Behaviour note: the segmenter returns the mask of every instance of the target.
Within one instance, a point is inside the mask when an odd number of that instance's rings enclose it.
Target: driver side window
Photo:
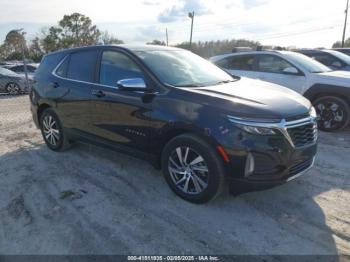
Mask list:
[[[120,52],[114,51],[104,51],[102,55],[99,76],[99,80],[100,84],[111,86],[116,86],[118,81],[123,79],[136,78],[144,78],[142,71],[137,64],[128,57]]]
[[[258,58],[258,70],[262,72],[277,73],[283,74],[283,71],[287,68],[295,68],[294,66],[285,60],[277,56],[273,55],[259,55]]]

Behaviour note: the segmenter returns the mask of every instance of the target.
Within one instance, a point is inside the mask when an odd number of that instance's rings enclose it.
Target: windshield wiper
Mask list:
[[[186,84],[182,85],[176,85],[176,87],[204,87],[202,85],[194,84]]]
[[[221,81],[216,82],[212,85],[226,84],[227,83],[238,81],[236,80],[223,80]]]

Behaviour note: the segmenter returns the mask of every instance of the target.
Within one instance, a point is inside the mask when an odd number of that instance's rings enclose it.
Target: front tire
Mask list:
[[[316,99],[313,103],[317,114],[318,126],[320,130],[328,132],[341,130],[349,125],[350,119],[350,108],[348,103],[343,99],[338,97],[332,96],[324,96]]]
[[[11,95],[16,95],[20,94],[21,90],[20,86],[16,83],[11,83],[13,82],[9,83],[6,86],[6,92]]]
[[[49,108],[43,111],[40,116],[40,127],[43,138],[46,144],[51,150],[56,151],[63,151],[67,150],[70,146],[70,144],[66,134],[60,121],[53,109]]]
[[[162,171],[169,186],[178,196],[187,201],[194,203],[204,203],[213,199],[221,193],[223,189],[224,179],[224,168],[222,159],[219,156],[214,147],[198,136],[190,134],[185,134],[176,137],[169,141],[162,153]]]

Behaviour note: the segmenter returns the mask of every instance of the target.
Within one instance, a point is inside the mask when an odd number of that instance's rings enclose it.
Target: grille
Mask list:
[[[312,158],[305,161],[299,162],[295,164],[291,167],[290,167],[288,175],[289,175],[289,177],[296,175],[308,168],[312,165],[313,160]]]
[[[300,126],[294,127],[292,127],[287,129],[293,143],[295,147],[302,147],[311,144],[315,142],[317,138],[317,128],[316,124],[312,123],[311,123]]]

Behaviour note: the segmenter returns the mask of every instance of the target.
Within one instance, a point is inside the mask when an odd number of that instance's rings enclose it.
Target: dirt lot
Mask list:
[[[53,153],[44,145],[39,132],[30,121],[28,98],[20,97],[0,100],[0,254],[187,254],[323,254],[350,253],[350,132],[320,135],[319,153],[314,168],[307,174],[285,185],[266,191],[245,194],[237,197],[226,195],[206,205],[195,205],[182,201],[170,191],[160,173],[145,162],[104,149],[78,144],[66,153]]]

